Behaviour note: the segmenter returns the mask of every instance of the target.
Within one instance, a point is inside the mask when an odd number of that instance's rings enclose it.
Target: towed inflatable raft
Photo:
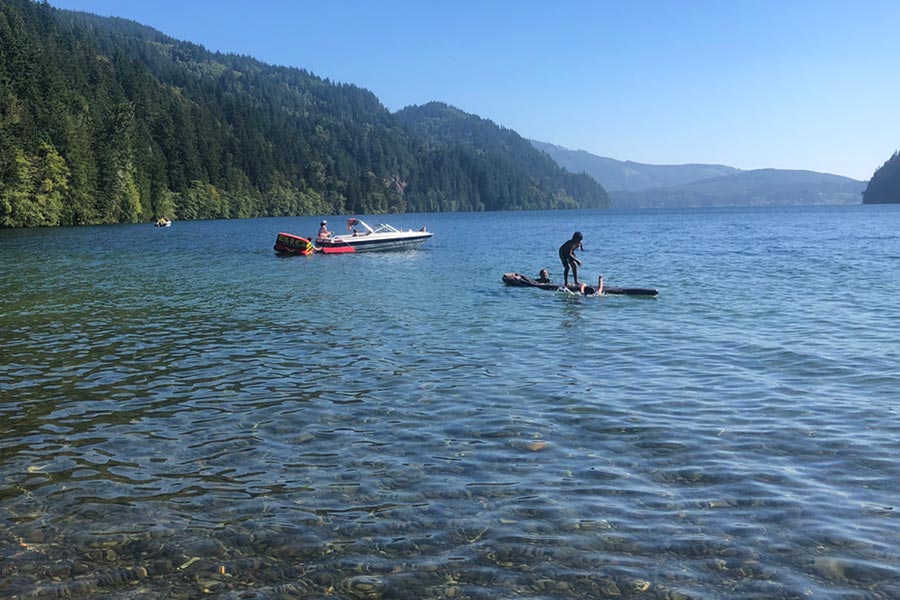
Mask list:
[[[326,254],[351,253],[355,252],[354,248],[348,244],[336,244],[325,247],[315,247],[310,239],[286,233],[279,233],[276,238],[276,242],[274,248],[275,252],[281,255],[309,255],[318,252]]]
[[[507,273],[503,275],[503,282],[507,285],[517,287],[534,287],[546,290],[556,291],[563,288],[562,285],[554,283],[543,283],[520,274],[516,273]],[[658,295],[658,290],[651,288],[627,287],[618,287],[603,285],[602,295],[654,296]],[[586,295],[594,294],[596,291],[596,287],[588,285],[583,289]],[[576,292],[580,292],[581,288],[573,284],[569,284],[568,289]]]

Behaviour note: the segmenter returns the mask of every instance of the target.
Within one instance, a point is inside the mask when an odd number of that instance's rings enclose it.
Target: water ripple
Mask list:
[[[900,598],[900,460],[900,417],[896,406],[899,272],[895,232],[899,214],[802,211],[624,212],[483,216],[502,245],[491,260],[456,251],[455,238],[473,248],[484,228],[470,215],[432,215],[446,242],[420,252],[279,260],[267,248],[272,231],[296,226],[271,220],[182,224],[167,231],[134,227],[0,233],[6,273],[0,285],[0,590],[8,597],[259,598],[686,598]],[[654,302],[617,297],[591,298],[501,287],[499,273],[535,267],[533,246],[515,233],[528,228],[553,240],[569,230],[574,217],[587,235],[607,242],[584,256],[614,283],[661,286],[663,292]],[[228,254],[200,255],[193,237],[210,232],[235,244]],[[824,267],[860,284],[836,290],[820,276]],[[49,239],[67,252],[43,252]],[[868,247],[849,234],[866,231]]]

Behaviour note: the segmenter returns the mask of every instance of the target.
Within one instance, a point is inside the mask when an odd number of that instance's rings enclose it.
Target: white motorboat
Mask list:
[[[387,224],[378,224],[373,228],[358,218],[349,218],[347,224],[348,234],[335,235],[325,238],[317,238],[315,242],[317,249],[324,253],[376,251],[417,248],[434,235],[424,227],[418,230],[401,230]]]

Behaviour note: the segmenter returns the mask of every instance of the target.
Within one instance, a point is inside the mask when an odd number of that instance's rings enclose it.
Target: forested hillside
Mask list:
[[[484,152],[466,143],[449,140],[439,143],[392,115],[371,92],[352,85],[333,83],[300,69],[270,66],[248,57],[210,52],[200,46],[175,40],[134,22],[60,10],[28,0],[4,0],[0,5],[0,227],[136,222],[162,216],[180,219],[233,218],[275,215],[584,207],[605,206],[605,193],[599,185],[556,168],[532,172],[521,163],[523,157]]]
[[[537,210],[544,207],[547,198],[553,198],[554,208],[609,208],[610,201],[603,187],[586,175],[568,173],[548,156],[534,148],[530,142],[512,130],[500,127],[492,122],[439,102],[432,102],[422,106],[407,107],[395,114],[411,136],[423,141],[428,151],[436,158],[423,166],[426,181],[447,179],[467,186],[453,185],[451,197],[437,200],[480,206],[490,210],[502,210],[505,205]],[[449,147],[454,160],[446,165],[445,153],[433,154]]]
[[[891,158],[875,172],[868,185],[863,195],[863,204],[872,204],[900,203],[900,152],[895,152]]]

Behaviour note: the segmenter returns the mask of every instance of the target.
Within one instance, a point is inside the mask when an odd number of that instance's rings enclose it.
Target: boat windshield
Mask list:
[[[363,221],[357,218],[350,218],[347,222],[348,231],[352,231],[354,236],[358,235],[362,236],[370,234],[379,234],[402,233],[402,231],[389,224],[378,224],[372,227]]]
[[[347,222],[347,227],[348,231],[352,231],[357,232],[357,228],[362,228],[363,231],[358,233],[366,234],[375,232],[370,226],[363,221],[359,219],[354,218],[350,218]]]

